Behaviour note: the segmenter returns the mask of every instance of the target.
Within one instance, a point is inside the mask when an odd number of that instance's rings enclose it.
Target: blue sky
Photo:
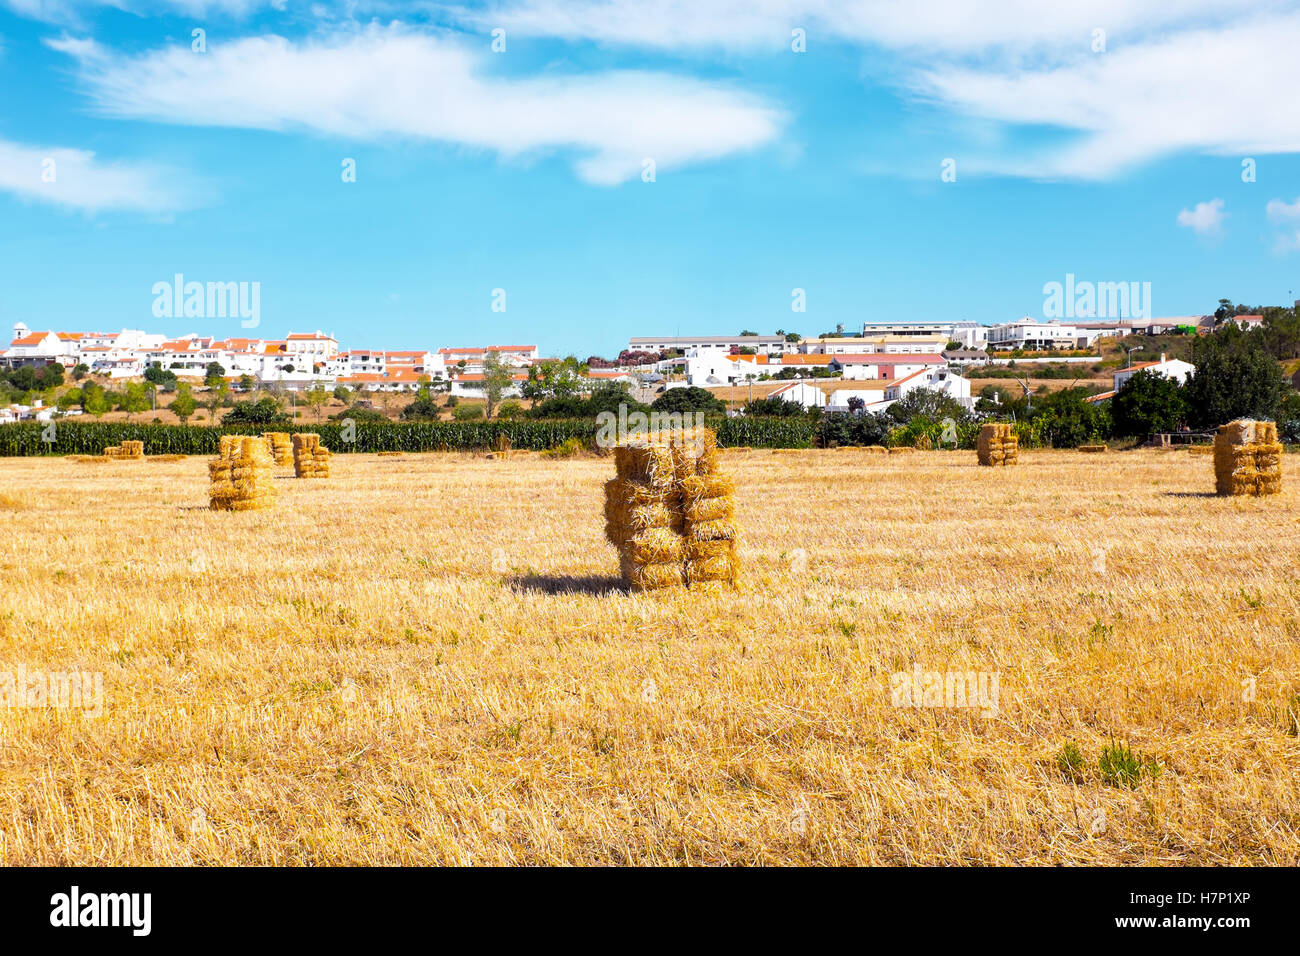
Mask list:
[[[261,336],[323,328],[352,348],[536,342],[546,353],[615,354],[631,335],[852,328],[865,318],[966,319],[989,323],[1043,313],[1043,285],[1074,273],[1080,280],[1151,282],[1156,315],[1202,314],[1219,298],[1282,304],[1300,293],[1300,112],[1287,107],[1300,83],[1300,10],[1296,3],[1120,0],[1053,6],[1021,0],[828,3],[823,0],[671,0],[509,0],[496,4],[264,3],[253,0],[0,0],[0,323],[7,326],[242,334],[237,319],[154,319],[152,286],[182,272],[188,280],[261,282]],[[806,289],[807,312],[791,312],[792,289]],[[343,160],[356,160],[356,183],[342,182]],[[492,29],[504,29],[505,52],[492,52]],[[495,288],[506,290],[506,311],[491,310]],[[193,29],[206,30],[206,51],[193,51]],[[791,50],[793,29],[804,30],[806,52]],[[941,180],[945,159],[955,161],[956,182]],[[1244,158],[1255,160],[1255,182],[1243,182]],[[643,182],[644,159],[655,159],[655,181]]]

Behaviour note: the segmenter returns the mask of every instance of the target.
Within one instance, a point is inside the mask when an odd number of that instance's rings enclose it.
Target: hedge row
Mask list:
[[[323,443],[336,453],[394,451],[480,450],[495,447],[500,437],[505,436],[513,449],[548,450],[571,438],[593,440],[596,434],[596,423],[589,419],[559,419],[464,422],[372,423],[347,425],[334,422],[311,425],[265,427],[251,425],[209,426],[84,422],[60,420],[52,424],[24,423],[0,425],[0,457],[79,454],[95,455],[126,440],[143,441],[145,454],[216,455],[221,434],[259,434],[267,430],[312,432],[320,434]],[[725,446],[778,447],[809,447],[813,441],[816,423],[800,418],[755,418],[751,419],[717,419],[708,423],[718,429],[720,443]],[[345,429],[351,440],[345,440]]]

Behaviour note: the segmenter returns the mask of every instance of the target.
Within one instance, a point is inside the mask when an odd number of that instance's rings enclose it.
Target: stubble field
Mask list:
[[[1300,686],[1300,478],[1271,500],[1215,499],[1210,458],[1171,453],[1024,452],[1016,469],[977,468],[972,452],[883,456],[845,451],[726,453],[737,480],[745,574],[739,594],[626,594],[617,587],[615,551],[603,540],[602,484],[614,471],[610,460],[489,459],[466,455],[336,456],[329,481],[295,481],[284,468],[274,511],[208,512],[206,461],[83,463],[60,459],[0,459],[0,671],[102,673],[103,715],[53,706],[0,708],[0,864],[759,864],[1288,864],[1300,863],[1300,743],[1295,726]],[[997,674],[996,709],[893,706],[891,674],[922,672]],[[1100,758],[1113,741],[1142,754],[1135,779]]]

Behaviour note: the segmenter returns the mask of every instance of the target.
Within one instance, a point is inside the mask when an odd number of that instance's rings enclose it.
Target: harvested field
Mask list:
[[[1015,469],[980,468],[970,452],[895,455],[849,450],[729,456],[744,570],[739,591],[626,593],[618,578],[618,557],[601,533],[610,459],[483,458],[460,454],[336,455],[329,482],[278,476],[275,512],[210,512],[206,458],[90,469],[64,459],[0,459],[0,492],[23,492],[21,508],[5,511],[6,546],[0,554],[0,670],[102,672],[103,716],[49,707],[0,707],[0,864],[695,863],[1297,864],[1300,860],[1300,584],[1300,485],[1266,497],[1216,497],[1212,459],[1142,450],[1105,455],[1023,450]],[[921,670],[998,674],[996,714],[961,707],[893,707],[891,677]],[[1131,786],[1098,761],[1113,738],[1152,758]]]

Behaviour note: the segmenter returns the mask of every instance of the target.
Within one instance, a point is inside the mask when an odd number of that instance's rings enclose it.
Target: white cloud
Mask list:
[[[1295,202],[1289,203],[1279,199],[1270,200],[1266,206],[1266,213],[1270,221],[1277,222],[1300,221],[1300,197]]]
[[[116,9],[139,15],[175,14],[200,17],[219,14],[242,18],[260,7],[280,5],[278,0],[0,0],[0,4],[21,16],[49,23],[82,24],[90,14],[106,9]]]
[[[1107,179],[1148,161],[1179,152],[1300,152],[1300,111],[1279,108],[1279,98],[1300,85],[1300,25],[1294,0],[1088,0],[1084,2],[1044,2],[1040,0],[860,0],[849,5],[838,0],[499,0],[485,10],[464,6],[453,8],[460,20],[482,30],[499,25],[518,33],[704,55],[717,48],[789,50],[791,28],[805,28],[810,57],[819,45],[837,42],[897,51],[899,64],[881,67],[904,94],[953,114],[995,122],[1003,129],[1049,127],[1061,133],[1057,144],[1000,154],[972,147],[960,159],[964,171],[1054,179]],[[1104,52],[1094,52],[1094,30],[1105,31]]]
[[[1127,42],[1134,35],[1193,20],[1219,21],[1240,11],[1240,0],[1089,0],[1085,2],[1044,2],[1040,0],[859,0],[850,4],[839,0],[499,0],[486,8],[451,6],[459,20],[482,29],[498,26],[527,35],[557,37],[572,41],[593,41],[678,51],[714,48],[789,48],[791,28],[806,30],[810,52],[820,43],[843,42],[955,52],[986,52],[991,49],[1021,50],[1043,46],[1090,48],[1094,29],[1101,28],[1117,43]],[[1286,7],[1284,0],[1254,0],[1255,10]]]
[[[1224,211],[1224,201],[1218,198],[1209,201],[1197,203],[1192,209],[1182,209],[1177,216],[1178,225],[1189,228],[1199,235],[1205,236],[1217,234],[1221,229],[1226,215]]]
[[[1279,199],[1270,200],[1265,207],[1268,219],[1281,227],[1281,231],[1276,238],[1276,249],[1280,252],[1286,252],[1300,250],[1300,198],[1297,198],[1292,204]]]
[[[123,210],[164,213],[194,206],[193,193],[177,188],[175,174],[159,167],[145,164],[100,161],[93,152],[67,148],[41,148],[0,140],[0,190],[14,194],[25,200],[45,202],[88,211]]]
[[[914,88],[920,95],[954,112],[1013,125],[1054,127],[1069,134],[1067,143],[1018,155],[981,158],[965,167],[1047,178],[1105,179],[1146,161],[1185,151],[1227,155],[1300,152],[1300,111],[1278,108],[1279,97],[1300,85],[1300,59],[1293,54],[1300,42],[1300,16],[1252,20],[1221,29],[1191,30],[1161,36],[1100,55],[1081,54],[1060,65],[1027,69],[942,66],[924,72]]]
[[[195,55],[186,47],[172,47],[133,57],[113,53],[90,40],[56,39],[49,44],[77,59],[80,76],[101,109],[108,115],[183,124],[280,130],[303,129],[350,139],[405,137],[459,144],[514,156],[550,149],[575,150],[579,175],[591,182],[610,185],[640,174],[644,158],[654,158],[659,171],[748,150],[773,141],[783,120],[779,112],[757,99],[718,84],[655,73],[620,71],[574,76],[492,77],[492,53],[468,50],[455,41],[393,25],[337,34],[297,43],[272,35],[210,45],[208,54]]]

